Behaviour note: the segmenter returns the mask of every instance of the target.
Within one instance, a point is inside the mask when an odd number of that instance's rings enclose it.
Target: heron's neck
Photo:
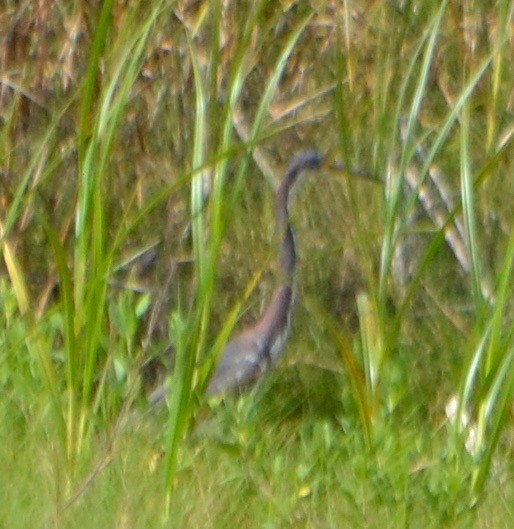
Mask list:
[[[281,239],[279,254],[280,280],[281,284],[291,285],[296,264],[296,248],[293,234],[289,219],[289,200],[290,192],[297,179],[299,172],[298,170],[292,170],[287,172],[277,192],[277,223],[278,233]]]

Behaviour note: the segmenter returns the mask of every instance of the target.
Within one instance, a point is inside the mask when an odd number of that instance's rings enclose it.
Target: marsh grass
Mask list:
[[[0,161],[2,173],[0,231],[3,266],[1,271],[0,454],[2,463],[0,525],[8,527],[237,527],[512,527],[512,450],[513,326],[510,299],[514,253],[511,200],[512,140],[512,2],[493,6],[420,0],[398,4],[375,1],[367,5],[287,3],[136,3],[125,7],[110,1],[84,10],[79,2],[58,7],[43,1],[38,11],[8,3],[0,15],[10,22],[0,34],[7,53],[2,56]],[[203,393],[226,341],[244,321],[253,321],[269,298],[275,249],[273,207],[275,186],[292,153],[311,147],[381,179],[384,185],[320,173],[304,182],[291,210],[300,248],[298,308],[284,362],[247,394],[206,404]],[[429,214],[419,222],[435,165],[441,166],[452,195],[437,223]],[[158,383],[151,366],[168,365],[167,406],[148,411],[146,387]],[[412,276],[398,277],[395,260],[411,236],[417,241]],[[464,266],[447,238],[456,221],[462,223],[468,265]],[[145,287],[118,280],[120,272],[156,252],[158,262],[128,272]],[[456,394],[456,413],[446,418],[445,405]],[[413,166],[418,177],[415,189],[407,187]]]

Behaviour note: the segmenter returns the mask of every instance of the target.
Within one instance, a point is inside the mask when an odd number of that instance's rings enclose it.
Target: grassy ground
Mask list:
[[[84,7],[81,2],[4,3],[0,10],[0,202],[0,307],[0,465],[0,527],[513,527],[512,394],[514,387],[514,357],[511,297],[514,254],[512,169],[513,3],[413,1],[401,2],[133,2],[126,5],[109,1]],[[309,147],[381,180],[384,185],[318,172],[299,184],[291,214],[299,244],[298,301],[285,359],[266,379],[245,395],[208,403],[202,394],[217,352],[233,331],[260,315],[274,285],[274,192],[291,155]],[[173,366],[168,406],[149,411],[145,396]],[[455,396],[455,419],[448,419],[448,403]]]

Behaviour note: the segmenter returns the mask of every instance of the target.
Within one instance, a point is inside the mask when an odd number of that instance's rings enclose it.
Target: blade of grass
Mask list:
[[[165,459],[167,502],[165,512],[169,513],[171,497],[176,470],[178,447],[191,416],[190,410],[193,376],[199,351],[203,346],[205,330],[195,325],[187,325],[176,319],[174,326],[175,336],[177,340],[176,361],[170,398],[171,403],[166,440],[166,461]],[[206,175],[203,170],[191,178],[191,205],[193,250],[195,261],[195,271],[200,292],[210,292],[211,285],[212,265],[206,252],[205,237],[204,179]],[[193,170],[203,166],[205,161],[205,145],[207,134],[205,118],[206,106],[206,97],[201,73],[193,43],[189,40],[190,55],[193,66],[195,85],[196,104],[193,152]],[[187,330],[189,336],[181,335]],[[193,317],[188,321],[192,322],[197,319]],[[200,325],[206,320],[200,320]]]
[[[459,204],[448,216],[447,222],[442,227],[436,234],[429,245],[423,258],[413,278],[410,283],[404,298],[394,320],[389,337],[390,343],[395,343],[402,322],[406,312],[410,306],[411,301],[418,289],[423,276],[436,252],[444,242],[445,238],[445,230],[454,220],[463,205]],[[440,148],[441,148],[464,105],[470,98],[477,84],[483,75],[491,61],[491,56],[489,56],[482,63],[475,74],[471,78],[465,86],[461,94],[450,111],[444,123],[431,148],[421,172],[421,185],[428,173],[428,170]],[[474,188],[483,181],[482,178],[477,178],[474,184]],[[412,201],[417,199],[415,195],[410,199]]]
[[[74,467],[76,454],[75,450],[78,432],[77,410],[80,366],[80,353],[75,338],[74,309],[73,290],[71,274],[67,262],[67,256],[58,236],[45,218],[41,216],[44,228],[53,250],[59,279],[59,293],[62,303],[62,310],[64,321],[64,334],[66,358],[66,363],[67,411],[65,415],[60,413],[58,415],[65,417],[66,429],[66,453],[69,469]]]
[[[375,400],[376,393],[379,383],[382,362],[384,357],[383,340],[380,334],[380,327],[376,308],[366,293],[360,293],[357,297],[357,308],[359,316],[362,355],[364,363],[364,370],[366,377],[366,384],[369,397],[372,402]]]
[[[463,110],[461,122],[461,140],[460,150],[461,172],[461,188],[462,204],[467,241],[467,245],[471,260],[471,271],[473,291],[476,312],[480,321],[486,306],[481,286],[481,275],[482,265],[480,261],[480,253],[478,245],[474,191],[473,180],[471,172],[469,156],[469,106],[465,104]]]
[[[477,451],[480,456],[472,475],[471,489],[473,496],[472,502],[476,502],[488,475],[494,451],[497,445],[500,433],[506,427],[508,410],[512,400],[514,384],[514,351],[512,343],[514,335],[514,324],[509,324],[505,339],[500,338],[505,332],[503,323],[507,306],[506,304],[511,295],[512,276],[514,265],[514,229],[511,233],[505,259],[499,276],[500,280],[498,287],[498,301],[491,319],[491,333],[489,345],[478,384],[485,389],[477,404],[478,412],[477,435]]]
[[[106,2],[103,7],[83,91],[79,137],[79,177],[75,229],[73,270],[74,332],[76,337],[80,336],[80,380],[74,391],[81,396],[80,424],[75,449],[78,454],[89,428],[91,413],[95,413],[100,399],[93,399],[96,377],[104,378],[109,362],[103,362],[104,375],[99,372],[102,340],[105,330],[107,310],[108,276],[113,264],[113,254],[107,250],[106,205],[103,184],[113,146],[132,88],[140,70],[148,38],[158,16],[162,10],[163,2],[157,2],[141,23],[132,23],[140,14],[136,5],[128,14],[113,46],[106,53],[105,62],[112,56],[114,68],[103,89],[97,86],[101,84],[100,67],[100,56],[108,38],[109,30],[107,23],[112,7],[112,2]],[[99,92],[99,104],[93,109],[92,91]],[[101,391],[105,386],[99,385],[96,390]]]
[[[30,307],[29,296],[22,268],[16,256],[14,249],[7,238],[4,235],[5,231],[3,225],[0,221],[0,246],[2,255],[5,263],[12,287],[15,293],[20,314],[23,315],[27,313]]]
[[[418,118],[435,51],[440,26],[448,1],[444,1],[441,5],[429,29],[422,39],[412,59],[403,85],[400,91],[400,96],[394,121],[396,129],[391,137],[392,144],[390,152],[394,152],[394,142],[396,141],[402,119],[403,109],[400,105],[407,90],[408,83],[417,73],[417,82],[408,115],[405,130],[404,140],[398,172],[394,181],[389,173],[386,184],[386,217],[380,264],[379,287],[379,294],[380,306],[385,307],[387,303],[387,283],[389,276],[396,242],[404,229],[407,219],[398,219],[398,213],[403,192],[403,186],[405,169],[413,156],[415,143],[413,139],[415,124]],[[420,72],[415,72],[418,56],[425,46]]]

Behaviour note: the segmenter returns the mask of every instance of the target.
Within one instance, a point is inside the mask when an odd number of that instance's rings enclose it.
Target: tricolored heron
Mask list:
[[[279,283],[274,292],[267,308],[260,319],[234,338],[226,345],[216,370],[207,388],[207,395],[215,395],[244,388],[275,364],[283,351],[288,336],[293,302],[293,278],[297,258],[294,237],[289,218],[289,198],[291,189],[302,171],[320,169],[324,163],[324,159],[316,152],[305,152],[295,158],[288,169],[278,189],[276,203],[277,231],[281,238],[279,254]]]
[[[289,218],[289,198],[291,189],[303,171],[321,169],[325,164],[324,158],[316,152],[310,151],[299,155],[293,160],[284,177],[277,192],[276,213],[278,232],[281,238],[279,254],[279,284],[273,293],[270,303],[262,316],[256,322],[234,338],[226,345],[214,374],[207,388],[207,394],[213,396],[232,391],[240,391],[257,379],[260,375],[276,363],[282,353],[288,336],[293,302],[293,277],[297,259],[294,237]],[[161,387],[149,397],[150,403],[156,403],[166,396],[166,389]],[[344,172],[344,168],[336,166],[329,166],[336,170]]]

